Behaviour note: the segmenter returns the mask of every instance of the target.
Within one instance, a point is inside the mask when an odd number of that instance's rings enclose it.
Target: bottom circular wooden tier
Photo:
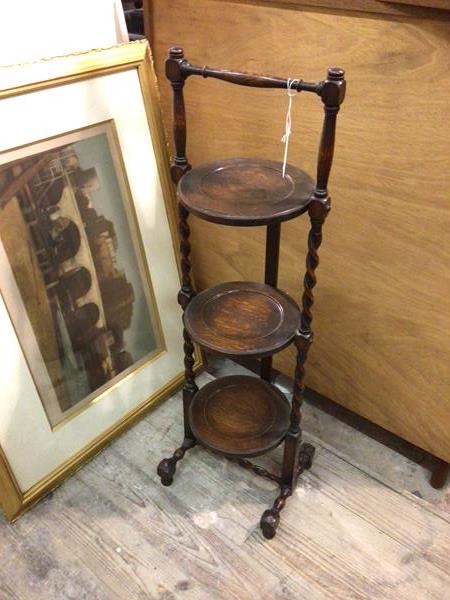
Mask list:
[[[290,411],[290,404],[284,395],[273,385],[256,377],[239,375],[224,377],[213,381],[204,386],[195,394],[190,407],[190,425],[194,435],[202,445],[214,451],[232,457],[250,457],[262,454],[276,447],[284,438],[289,427]]]

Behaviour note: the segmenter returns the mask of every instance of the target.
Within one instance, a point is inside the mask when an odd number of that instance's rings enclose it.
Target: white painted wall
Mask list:
[[[34,61],[42,58],[97,48],[106,47],[119,43],[129,41],[122,8],[121,0],[0,0],[0,65],[6,65]]]

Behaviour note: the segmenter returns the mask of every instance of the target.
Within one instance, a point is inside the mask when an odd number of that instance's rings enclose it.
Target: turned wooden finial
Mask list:
[[[185,62],[183,49],[179,47],[173,47],[169,49],[168,56],[166,60],[166,74],[167,78],[171,81],[172,85],[185,81],[181,72],[181,64]]]
[[[345,71],[339,67],[330,67],[327,71],[327,78],[323,83],[320,95],[324,104],[329,107],[333,106],[338,108],[343,101],[345,96],[345,90],[346,86],[345,77]]]
[[[345,75],[345,71],[342,68],[338,67],[329,67],[327,73],[327,79],[337,81],[344,80]]]
[[[183,48],[179,47],[171,47],[169,50],[169,57],[172,58],[176,59],[180,59],[184,58],[184,53]]]

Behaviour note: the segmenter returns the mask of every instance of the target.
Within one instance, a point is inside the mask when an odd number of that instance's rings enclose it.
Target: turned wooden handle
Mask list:
[[[218,69],[207,67],[197,67],[185,61],[181,68],[183,74],[187,77],[191,75],[198,75],[207,78],[216,78],[231,83],[250,87],[267,88],[276,88],[283,89],[287,87],[288,79],[267,75],[260,75],[246,72]],[[298,91],[311,91],[316,93],[320,93],[322,82],[316,83],[309,83],[299,79],[291,86]]]

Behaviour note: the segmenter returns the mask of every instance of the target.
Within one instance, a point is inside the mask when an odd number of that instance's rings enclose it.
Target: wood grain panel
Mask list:
[[[201,0],[154,1],[154,33],[153,46],[166,123],[171,124],[169,86],[164,82],[163,63],[169,45],[182,45],[189,60],[195,63],[315,80],[323,78],[329,64],[345,67],[349,84],[348,95],[338,119],[335,161],[330,182],[333,209],[325,225],[313,323],[315,338],[307,369],[307,386],[450,462],[450,349],[449,212],[448,191],[449,143],[448,109],[450,40],[448,23],[435,20],[332,14]],[[193,164],[240,155],[281,160],[286,98],[283,91],[246,89],[219,82],[194,78],[186,83],[185,93],[188,115],[188,154]],[[264,228],[227,228],[193,219],[193,262],[200,289],[224,280],[263,279]],[[314,174],[322,110],[318,99],[302,93],[295,98],[289,161]],[[280,286],[299,300],[304,263],[307,223],[303,217],[282,225]],[[292,351],[285,351],[274,361],[276,366],[291,376],[295,362]]]
[[[297,9],[321,9],[337,11],[342,11],[363,12],[388,15],[433,18],[448,18],[443,12],[450,10],[449,0],[334,0],[232,0],[240,3]],[[230,3],[230,0],[222,0],[220,1]]]

